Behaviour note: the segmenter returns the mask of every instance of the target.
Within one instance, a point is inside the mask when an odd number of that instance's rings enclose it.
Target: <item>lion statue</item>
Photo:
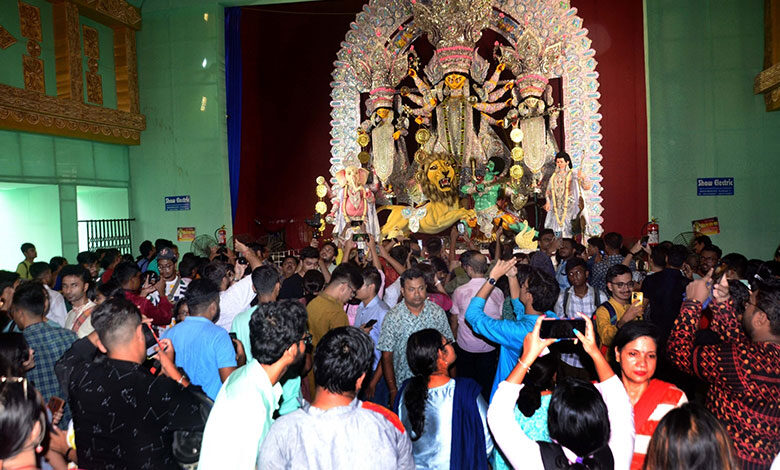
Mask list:
[[[458,172],[454,158],[450,154],[440,153],[431,154],[420,150],[416,156],[417,166],[415,178],[428,202],[417,207],[404,206],[400,205],[380,207],[379,211],[386,210],[391,211],[385,224],[382,228],[381,233],[384,238],[393,238],[399,235],[406,235],[410,232],[420,232],[430,234],[438,233],[461,220],[465,220],[476,215],[473,210],[461,208],[458,193]]]

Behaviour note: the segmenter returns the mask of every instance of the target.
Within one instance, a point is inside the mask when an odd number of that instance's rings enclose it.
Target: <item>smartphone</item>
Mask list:
[[[145,340],[145,344],[147,349],[147,357],[151,357],[157,353],[154,346],[159,346],[162,350],[162,346],[159,344],[159,340],[156,335],[151,326],[147,323],[145,323],[146,328],[143,329],[144,333]]]
[[[542,321],[540,331],[540,338],[577,338],[572,330],[576,329],[584,334],[586,330],[586,323],[584,319],[560,319],[556,320],[546,320]]]
[[[237,354],[238,350],[238,344],[235,342],[238,341],[237,336],[237,334],[233,332],[229,332],[229,337],[231,338],[231,342],[234,348],[234,350]]]
[[[158,274],[153,271],[145,271],[144,276],[142,284],[154,285],[154,284],[158,283],[160,278]]]
[[[363,326],[367,328],[373,327],[377,322],[377,320],[375,319],[371,319],[364,325]]]
[[[631,303],[632,305],[637,304],[642,304],[643,302],[643,293],[641,292],[632,292],[631,299]]]
[[[649,238],[648,236],[645,236],[641,238],[641,245],[642,247],[646,247],[648,246],[648,242]]]
[[[47,408],[54,414],[60,411],[65,405],[65,401],[61,398],[54,396],[52,396],[47,404]]]

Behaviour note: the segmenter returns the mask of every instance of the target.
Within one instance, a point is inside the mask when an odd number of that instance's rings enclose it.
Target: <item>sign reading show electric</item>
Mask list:
[[[734,177],[723,177],[721,178],[697,178],[697,196],[730,196],[734,195]]]
[[[165,211],[175,211],[190,210],[190,195],[182,195],[178,196],[165,196]]]

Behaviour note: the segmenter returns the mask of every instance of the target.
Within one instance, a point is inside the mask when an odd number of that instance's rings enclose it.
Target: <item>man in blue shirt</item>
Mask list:
[[[222,384],[237,367],[235,348],[227,332],[213,323],[219,315],[219,288],[214,282],[207,279],[198,279],[189,284],[185,297],[190,314],[180,323],[165,332],[164,337],[170,339],[176,352],[175,362],[177,366],[183,368],[192,383],[201,386],[204,391],[213,401],[216,397]]]
[[[520,356],[525,336],[532,331],[539,315],[544,315],[553,319],[557,318],[552,310],[559,294],[560,288],[554,277],[539,269],[533,269],[521,287],[517,278],[516,257],[506,261],[500,259],[490,273],[489,277],[470,303],[465,316],[473,331],[490,341],[500,345],[499,361],[491,393],[491,399],[499,383],[507,377],[516,364]],[[485,302],[492,291],[497,280],[504,275],[508,275],[512,305],[518,320],[504,320],[491,318],[484,313]]]
[[[369,334],[374,344],[374,360],[371,365],[373,373],[370,377],[368,385],[363,388],[362,399],[383,405],[387,404],[389,397],[389,392],[383,376],[381,360],[381,352],[376,348],[380,335],[382,324],[389,307],[377,294],[382,282],[379,271],[374,267],[367,267],[362,271],[363,285],[356,293],[355,297],[361,301],[353,324]],[[369,322],[374,322],[369,326]]]

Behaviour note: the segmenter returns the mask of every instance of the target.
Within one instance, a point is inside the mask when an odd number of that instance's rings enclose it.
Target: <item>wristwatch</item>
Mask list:
[[[495,287],[497,280],[491,277],[486,281],[491,285]]]

